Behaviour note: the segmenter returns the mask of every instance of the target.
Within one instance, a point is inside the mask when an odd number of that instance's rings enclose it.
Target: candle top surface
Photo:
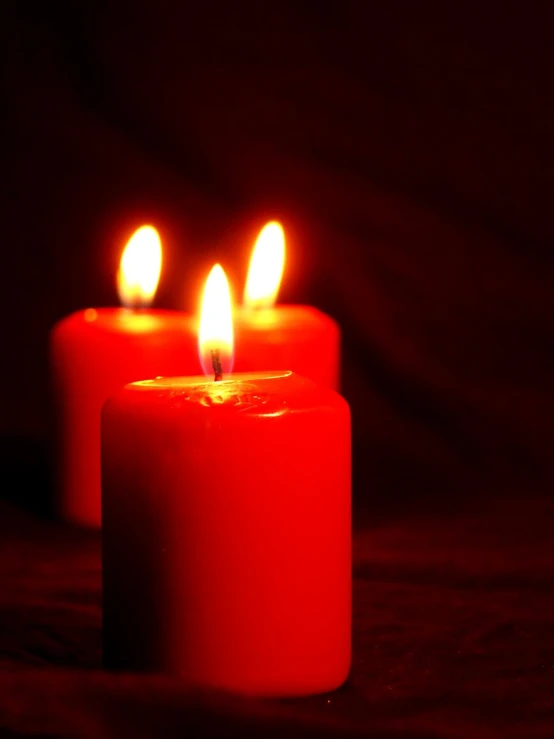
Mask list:
[[[329,323],[335,323],[331,317],[313,306],[292,304],[278,304],[272,307],[255,309],[246,307],[238,308],[235,316],[237,328],[240,329],[241,324],[248,324],[250,329],[264,331],[270,329],[289,329],[300,328],[308,322],[314,326],[321,325],[322,329]]]
[[[346,401],[336,392],[318,385],[311,380],[290,371],[236,373],[217,381],[205,376],[177,377],[163,377],[127,384],[114,399],[131,403],[159,405],[171,408],[232,408],[242,412],[278,416],[290,411],[307,410],[318,407],[339,408],[347,405]]]
[[[94,330],[117,333],[147,333],[166,328],[174,328],[191,325],[197,320],[189,314],[175,310],[159,309],[133,309],[121,307],[109,308],[89,308],[75,312],[60,321],[61,326],[84,325]]]

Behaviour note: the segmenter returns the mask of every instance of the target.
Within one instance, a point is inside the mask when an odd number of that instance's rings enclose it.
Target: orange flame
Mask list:
[[[207,279],[203,295],[198,338],[199,356],[203,371],[206,375],[215,376],[215,379],[221,379],[221,374],[227,374],[231,372],[233,363],[233,328],[231,299],[229,285],[224,271],[220,264],[216,264],[212,269]]]
[[[154,298],[158,284],[161,270],[162,256],[161,242],[158,232],[154,227],[146,225],[138,229],[130,238],[123,252],[117,277],[117,288],[120,301],[124,306],[133,308],[148,307]]]
[[[246,307],[254,309],[270,308],[275,304],[280,285],[284,267],[285,255],[285,238],[283,229],[280,223],[274,221],[266,224],[261,231],[256,242],[252,255],[244,295],[244,303]]]

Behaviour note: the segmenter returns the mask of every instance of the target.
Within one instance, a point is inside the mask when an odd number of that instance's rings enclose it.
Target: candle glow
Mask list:
[[[251,309],[272,308],[276,301],[284,268],[285,252],[285,238],[282,226],[277,222],[269,222],[262,229],[255,244],[251,259],[244,295],[244,306]]]
[[[198,338],[199,359],[204,373],[209,376],[214,376],[213,352],[218,352],[218,358],[221,364],[222,373],[228,374],[232,371],[233,361],[233,333],[232,310],[230,291],[226,275],[221,265],[216,264],[212,269],[206,282],[202,302]]]
[[[157,230],[151,226],[146,225],[138,229],[130,238],[123,252],[117,277],[117,288],[120,301],[125,307],[134,308],[144,308],[150,305],[156,292],[161,271],[162,257],[161,241]]]
[[[244,293],[244,303],[237,309],[234,322],[236,353],[234,371],[238,373],[262,370],[289,370],[314,380],[321,385],[335,389],[339,388],[340,346],[340,330],[337,322],[313,306],[276,304],[285,258],[285,238],[282,226],[273,220],[264,226],[259,235],[252,256]]]

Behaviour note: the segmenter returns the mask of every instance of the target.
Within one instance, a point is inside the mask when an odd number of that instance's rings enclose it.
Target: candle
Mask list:
[[[154,379],[128,385],[104,405],[102,424],[104,664],[112,669],[168,671],[179,674],[193,685],[259,696],[299,696],[332,690],[343,684],[349,671],[351,646],[351,496],[350,417],[347,402],[337,393],[289,371],[225,374],[230,368],[230,302],[227,294],[209,309],[210,290],[219,283],[227,287],[221,268],[216,266],[206,285],[200,330],[202,363],[211,376]],[[228,312],[221,329],[212,321],[224,308]]]
[[[161,246],[158,234],[152,227],[144,226],[133,235],[124,251],[118,276],[118,291],[124,308],[88,309],[70,315],[55,325],[51,335],[51,364],[57,421],[56,440],[57,507],[60,515],[67,521],[95,527],[101,524],[100,483],[100,417],[102,405],[107,398],[128,382],[163,375],[171,375],[194,371],[197,361],[193,322],[191,318],[180,312],[145,309],[155,294],[161,268]]]
[[[252,371],[262,369],[290,369],[333,389],[338,389],[340,364],[340,331],[336,322],[329,316],[311,306],[297,305],[275,305],[285,261],[285,239],[282,227],[277,222],[270,222],[261,231],[253,252],[244,294],[244,307],[236,312],[236,371]]]

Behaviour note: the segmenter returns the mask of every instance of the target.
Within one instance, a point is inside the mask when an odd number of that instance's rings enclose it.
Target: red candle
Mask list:
[[[202,359],[212,376],[155,379],[128,385],[106,404],[102,419],[104,658],[106,667],[123,670],[158,670],[178,673],[194,685],[263,696],[296,696],[332,690],[343,684],[349,671],[351,647],[351,597],[350,418],[348,404],[336,393],[288,371],[227,375],[229,336],[207,336],[206,308],[202,315]]]
[[[245,289],[243,308],[237,311],[235,320],[236,342],[236,371],[251,371],[269,368],[278,369],[289,369],[313,379],[320,384],[337,390],[339,386],[340,356],[340,331],[338,325],[331,317],[312,307],[299,305],[275,305],[284,265],[285,253],[284,232],[279,223],[271,222],[263,228],[255,245]]]
[[[51,360],[57,418],[56,460],[57,474],[57,507],[61,516],[70,522],[97,527],[101,524],[100,483],[100,417],[102,405],[109,396],[131,381],[191,371],[197,366],[197,353],[195,343],[195,323],[192,318],[176,311],[143,309],[154,296],[161,267],[161,247],[157,233],[152,227],[143,227],[134,234],[124,251],[118,281],[120,297],[127,308],[87,309],[68,316],[55,326],[51,335]]]

